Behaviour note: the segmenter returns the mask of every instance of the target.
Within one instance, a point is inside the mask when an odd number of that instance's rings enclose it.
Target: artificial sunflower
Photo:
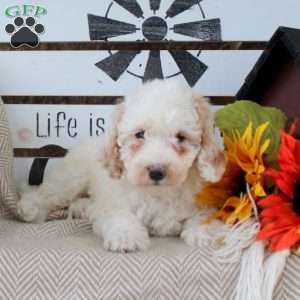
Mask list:
[[[259,206],[262,208],[261,217],[261,229],[257,236],[257,240],[269,240],[270,242],[269,246],[272,251],[278,251],[288,249],[294,246],[300,242],[300,159],[300,141],[288,134],[282,131],[281,134],[281,143],[278,154],[278,158],[279,170],[270,169],[265,173],[273,179],[279,192],[270,195],[258,202]]]
[[[251,121],[242,135],[237,131],[233,132],[232,137],[224,133],[224,143],[228,160],[226,170],[223,177],[220,182],[209,185],[197,196],[196,201],[199,205],[206,205],[216,207],[220,209],[212,216],[207,221],[217,218],[221,219],[227,223],[232,224],[238,221],[243,222],[252,216],[252,205],[251,201],[255,200],[266,195],[263,186],[263,174],[265,171],[263,156],[270,143],[270,139],[266,139],[262,142],[264,133],[269,123],[265,123],[259,126],[254,131]],[[249,194],[253,195],[251,199]]]

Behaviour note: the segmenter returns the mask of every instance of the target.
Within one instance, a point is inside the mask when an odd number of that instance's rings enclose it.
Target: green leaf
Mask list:
[[[243,100],[228,105],[216,112],[215,117],[216,126],[227,135],[232,136],[232,132],[238,130],[242,134],[251,121],[255,130],[261,123],[270,122],[263,136],[262,142],[269,137],[270,141],[270,145],[266,151],[268,163],[276,161],[278,149],[280,142],[280,129],[284,129],[287,121],[287,118],[281,110],[273,107],[265,107],[251,101]]]

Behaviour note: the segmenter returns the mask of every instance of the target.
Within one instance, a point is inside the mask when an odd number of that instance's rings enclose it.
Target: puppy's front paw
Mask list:
[[[184,229],[181,234],[181,238],[185,241],[185,243],[192,247],[199,247],[208,245],[209,242],[211,238],[208,233],[206,229],[206,225],[200,225],[200,223],[198,227],[192,227]]]
[[[158,217],[154,218],[149,226],[149,230],[151,235],[156,236],[178,236],[182,229],[182,224],[175,220],[171,219],[165,219]]]
[[[93,225],[94,233],[99,234],[100,230],[104,240],[104,248],[109,251],[125,253],[128,252],[132,252],[142,250],[146,250],[149,246],[150,242],[149,238],[148,233],[145,227],[140,224],[135,218],[126,218],[122,217],[118,218],[117,216],[112,219],[108,220],[105,222],[95,222]]]
[[[27,195],[23,196],[19,202],[17,204],[17,213],[22,220],[26,222],[41,223],[45,221],[48,213],[46,209],[41,208],[36,204],[34,200],[34,196],[33,194],[31,199],[31,196],[32,192]]]
[[[142,250],[146,250],[148,247],[150,242],[146,229],[142,228],[137,228],[135,229],[131,229],[130,232],[126,230],[122,230],[118,232],[116,232],[111,236],[105,238],[104,241],[104,246],[106,250],[109,250],[115,252],[123,252],[121,253],[132,252]]]

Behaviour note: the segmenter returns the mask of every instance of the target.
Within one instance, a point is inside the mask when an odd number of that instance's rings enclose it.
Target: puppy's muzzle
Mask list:
[[[148,170],[149,178],[157,184],[165,178],[167,174],[167,168],[165,166],[159,165],[152,165],[147,168]]]

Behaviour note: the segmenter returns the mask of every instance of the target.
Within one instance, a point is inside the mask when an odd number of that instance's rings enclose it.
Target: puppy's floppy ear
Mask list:
[[[124,111],[125,107],[125,103],[115,104],[114,110],[112,114],[112,123],[105,136],[104,151],[104,165],[108,170],[111,176],[115,178],[119,178],[122,174],[123,170],[123,164],[120,158],[120,148],[117,141],[118,137],[118,126],[122,118]]]
[[[199,118],[200,125],[202,130],[200,151],[197,160],[197,166],[201,177],[205,180],[209,182],[216,182],[220,180],[225,170],[226,162],[226,158],[224,152],[221,148],[216,142],[216,138],[214,135],[214,116],[210,109],[210,105],[208,102],[208,100],[200,96],[194,96],[193,99],[195,108]]]

